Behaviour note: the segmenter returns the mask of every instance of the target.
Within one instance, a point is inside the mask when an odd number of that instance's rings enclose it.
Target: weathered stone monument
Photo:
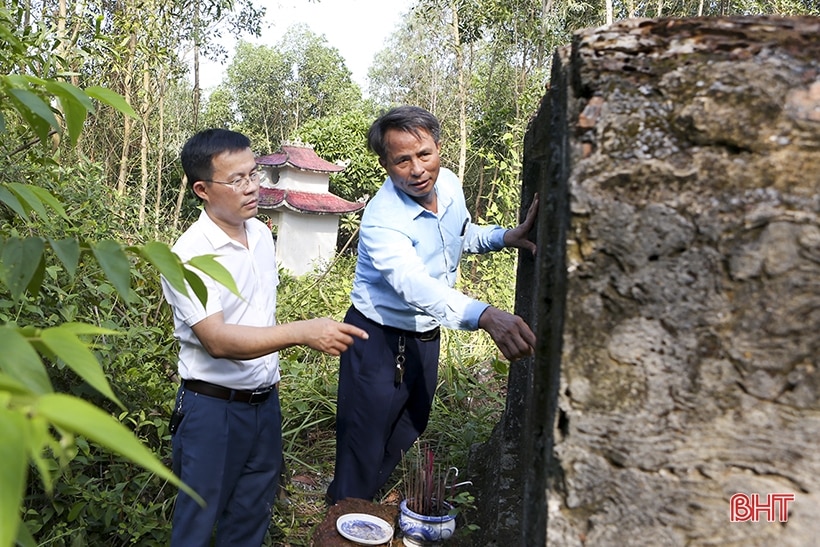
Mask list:
[[[507,408],[491,439],[473,452],[470,473],[478,499],[480,531],[472,536],[471,545],[538,546],[708,545],[805,546],[820,544],[820,66],[820,19],[767,17],[672,20],[632,20],[576,33],[572,45],[556,52],[550,87],[526,137],[522,203],[528,203],[536,191],[542,195],[536,260],[522,255],[518,273],[518,311],[534,324],[539,338],[536,357],[511,366]]]

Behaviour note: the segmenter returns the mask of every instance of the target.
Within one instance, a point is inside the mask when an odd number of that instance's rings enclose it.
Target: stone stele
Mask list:
[[[575,33],[572,44],[555,52],[550,85],[525,139],[522,215],[536,191],[541,197],[537,235],[538,257],[519,256],[516,311],[528,320],[538,335],[537,356],[511,365],[507,407],[490,440],[472,451],[469,473],[477,499],[479,531],[469,540],[473,545],[535,546],[804,546],[820,544],[820,58],[820,19],[758,17],[632,20]],[[771,514],[761,508],[770,494],[794,495],[792,501],[777,501]],[[731,500],[737,494],[744,496],[733,512]]]

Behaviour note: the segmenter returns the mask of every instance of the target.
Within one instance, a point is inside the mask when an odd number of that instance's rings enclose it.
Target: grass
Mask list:
[[[299,347],[280,352],[282,380],[280,393],[282,406],[284,450],[289,480],[287,503],[279,503],[275,512],[270,545],[284,547],[309,545],[312,533],[325,517],[324,493],[332,478],[335,449],[335,405],[338,376],[338,359]],[[458,331],[442,329],[439,382],[428,427],[421,440],[435,449],[437,462],[446,468],[453,466],[461,470],[458,481],[470,480],[465,473],[470,446],[488,439],[504,408],[508,363],[497,360],[498,351],[488,334],[482,331]],[[341,320],[348,307],[356,256],[341,255],[328,271],[320,275],[295,278],[282,275],[278,289],[278,318],[283,322],[325,316]],[[485,277],[499,286],[486,292],[496,295],[495,304],[504,309],[511,309],[512,292],[507,275],[492,275],[493,271],[514,271],[514,256],[494,253],[481,261],[487,268]],[[405,489],[400,465],[389,480],[378,502],[398,505]]]
[[[296,361],[292,352],[283,352],[282,357],[282,397],[284,447],[289,483],[287,500],[277,504],[268,545],[282,547],[309,546],[314,529],[324,520],[326,512],[324,494],[333,474],[333,462],[335,450],[335,403],[338,360],[317,354],[308,356],[298,352],[300,360]],[[435,449],[438,464],[447,468],[453,466],[461,470],[458,481],[469,480],[464,472],[471,446],[488,438],[504,407],[507,368],[505,363],[486,357],[497,352],[490,338],[482,332],[465,332],[444,330],[442,334],[442,351],[438,386],[428,427],[422,440]],[[400,465],[389,481],[379,501],[386,504],[398,504],[406,490]]]
[[[23,505],[23,519],[40,546],[65,547],[76,545],[139,545],[147,547],[167,545],[176,490],[124,458],[106,452],[78,437],[69,462],[48,449],[42,455],[56,482],[50,493],[30,473]],[[308,546],[327,511],[323,497],[333,474],[335,447],[335,414],[339,359],[296,346],[280,353],[284,452],[287,469],[288,497],[276,506],[267,546]],[[176,388],[172,380],[178,349],[172,337],[172,323],[168,306],[162,306],[157,279],[141,287],[141,304],[122,315],[117,307],[100,308],[102,318],[75,317],[118,329],[128,334],[107,345],[100,344],[95,348],[129,411],[111,410],[114,415],[140,437],[169,466],[171,448],[168,420]],[[504,407],[507,365],[494,359],[497,349],[486,333],[446,330],[442,332],[439,383],[424,441],[436,448],[436,462],[460,469],[459,481],[471,479],[464,473],[471,444],[487,440]],[[328,276],[292,278],[283,275],[278,292],[279,308],[278,319],[282,322],[325,316],[341,319],[348,306],[354,257],[341,256]],[[378,501],[385,505],[398,505],[405,490],[399,466]],[[52,381],[66,391],[84,389],[68,371],[53,368]],[[88,281],[93,294],[77,297],[80,301],[100,291]]]

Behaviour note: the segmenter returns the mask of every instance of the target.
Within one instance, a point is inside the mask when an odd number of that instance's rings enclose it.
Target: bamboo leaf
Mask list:
[[[22,396],[29,395],[32,393],[25,385],[9,375],[3,372],[0,372],[0,391],[8,392],[14,395]],[[2,370],[1,365],[0,370]]]
[[[60,328],[72,333],[73,334],[78,336],[83,335],[90,335],[94,336],[103,335],[120,335],[118,331],[91,324],[78,322],[67,322],[60,325]]]
[[[152,241],[137,249],[140,255],[155,267],[164,278],[178,291],[182,293],[187,292],[185,281],[185,269],[181,261],[170,249],[168,245],[157,241]]]
[[[47,141],[49,130],[49,125],[59,132],[60,126],[49,105],[41,98],[34,93],[25,89],[14,88],[10,88],[6,90],[9,96],[18,107],[17,110],[33,128],[42,142]]]
[[[203,306],[203,307],[207,307],[207,302],[208,298],[207,289],[200,277],[192,270],[186,268],[184,272],[185,278],[195,295]]]
[[[73,279],[76,272],[80,256],[80,246],[78,241],[73,238],[69,238],[57,241],[49,239],[51,247],[57,257],[61,262],[72,279]]]
[[[230,273],[226,268],[215,259],[215,255],[202,255],[191,258],[187,264],[201,271],[229,289],[237,297],[242,298]]]
[[[135,119],[139,119],[138,115],[122,96],[106,88],[97,86],[92,86],[84,89],[87,95],[102,102],[111,106],[122,113]]]
[[[203,499],[162,464],[150,450],[145,446],[126,428],[112,417],[93,405],[82,400],[65,394],[51,394],[39,398],[34,407],[34,411],[41,415],[60,428],[79,434],[141,466],[151,472],[179,487],[204,507]]]
[[[88,95],[79,88],[67,82],[58,81],[52,80],[38,79],[41,84],[52,94],[60,98],[69,97],[79,103],[88,113],[94,113],[95,109],[93,104]]]
[[[66,82],[44,79],[31,76],[27,76],[28,81],[42,86],[60,102],[69,136],[69,140],[72,145],[76,143],[83,129],[83,125],[88,113],[94,111],[94,107],[90,98],[78,88]]]
[[[26,523],[21,521],[18,531],[17,544],[21,547],[38,547],[38,544],[31,533],[26,524]]]
[[[32,187],[33,186],[19,183],[9,183],[9,189],[17,195],[19,199],[27,205],[28,210],[34,210],[44,219],[48,219],[48,214],[42,202],[39,198],[36,193],[32,191]]]
[[[30,415],[27,421],[28,451],[28,455],[38,472],[45,491],[50,495],[53,491],[54,481],[51,470],[50,464],[50,460],[46,457],[44,448],[55,442],[51,434],[51,427],[47,420],[39,415]]]
[[[112,284],[125,301],[130,302],[131,298],[129,293],[130,287],[130,262],[122,247],[118,242],[111,240],[103,240],[92,246],[92,251],[107,278]]]
[[[100,365],[93,353],[86,344],[77,337],[78,329],[82,327],[96,329],[97,327],[72,323],[41,330],[40,341],[55,355],[64,362],[85,381],[102,394],[124,409],[124,406],[114,394]],[[94,331],[78,331],[84,334]]]
[[[29,218],[26,209],[16,196],[10,191],[9,191],[5,185],[0,185],[0,202],[3,202],[25,220],[29,220]]]
[[[25,490],[25,485],[27,476],[26,441],[24,433],[25,424],[23,415],[0,407],[0,436],[3,440],[0,444],[0,459],[3,463],[0,467],[0,545],[13,545],[18,533],[18,528],[20,524],[19,507]]]
[[[43,203],[48,206],[60,215],[65,221],[70,222],[65,210],[59,200],[52,195],[48,190],[35,185],[27,185],[27,188]]]
[[[59,97],[60,103],[64,117],[70,143],[72,146],[76,144],[82,131],[88,112],[83,105],[69,95]]]
[[[26,289],[32,297],[36,298],[39,294],[40,289],[45,276],[45,255],[41,253],[39,261],[36,262],[36,267],[30,281],[26,287]]]
[[[4,244],[1,257],[4,266],[5,282],[14,300],[18,300],[33,279],[39,265],[44,249],[44,243],[42,239],[33,236],[22,240],[16,237],[10,238]]]

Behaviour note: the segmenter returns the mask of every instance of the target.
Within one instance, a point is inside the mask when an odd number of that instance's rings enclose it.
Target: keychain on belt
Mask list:
[[[178,396],[178,400],[174,410],[173,411],[170,419],[169,428],[169,432],[173,435],[176,431],[185,415],[182,408],[185,393],[184,382],[183,380],[182,388]]]
[[[401,384],[403,380],[405,357],[405,336],[400,333],[398,340],[398,353],[396,356],[394,383],[397,386]]]

